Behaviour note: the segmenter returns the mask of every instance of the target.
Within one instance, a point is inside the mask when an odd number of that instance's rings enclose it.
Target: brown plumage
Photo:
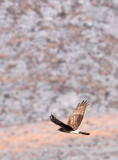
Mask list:
[[[70,116],[68,120],[67,124],[66,124],[62,122],[52,115],[50,116],[50,120],[57,125],[58,125],[62,128],[59,128],[59,131],[70,133],[78,133],[88,135],[90,134],[86,132],[82,132],[78,130],[77,130],[81,123],[85,112],[86,108],[88,105],[88,101],[86,100],[87,101],[83,101],[81,102],[83,103],[79,104],[78,105],[71,115]]]
[[[79,103],[77,107],[70,116],[68,120],[67,124],[73,128],[74,130],[78,129],[78,128],[80,125],[82,121],[86,108],[88,105],[88,101],[86,100],[87,101],[82,101],[82,102],[80,105]]]

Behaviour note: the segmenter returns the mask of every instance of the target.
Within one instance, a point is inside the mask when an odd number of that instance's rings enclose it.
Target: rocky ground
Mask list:
[[[102,139],[99,134],[95,134],[94,137],[87,138],[87,143],[81,135],[82,140],[78,140],[77,135],[75,139],[69,135],[69,144],[58,144],[58,146],[47,142],[44,146],[34,149],[32,142],[28,151],[17,151],[17,145],[18,141],[22,141],[22,137],[18,136],[16,142],[15,137],[17,133],[19,135],[24,125],[35,130],[39,125],[39,128],[43,127],[42,124],[49,120],[49,115],[52,113],[61,118],[67,118],[78,103],[84,99],[88,99],[90,104],[87,109],[86,116],[88,119],[92,117],[109,115],[111,120],[107,122],[109,130],[113,125],[114,127],[113,115],[117,114],[118,102],[117,98],[118,92],[118,17],[118,0],[69,0],[53,0],[1,0],[0,3],[0,96],[0,134],[6,136],[5,140],[6,145],[1,145],[1,159],[14,159],[31,160],[39,159],[43,160],[47,157],[50,159],[71,159],[76,160],[80,155],[82,159],[90,159],[92,155],[97,160],[99,155],[103,159],[114,159],[118,156],[116,153],[116,134],[112,131],[111,137],[107,136],[107,129],[105,128],[106,132]],[[15,146],[17,154],[13,154],[14,150],[8,150],[12,143]],[[57,141],[62,135],[56,133],[55,127],[51,136],[57,135]],[[49,136],[46,131],[50,131],[49,129],[40,134]],[[94,151],[90,152],[91,156],[86,154],[88,152],[89,148]],[[98,119],[102,125],[106,126],[106,121],[102,124],[102,120]],[[98,123],[97,119],[91,118],[94,122]],[[108,145],[111,149],[108,153],[107,149]],[[80,149],[76,147],[81,143]],[[13,134],[11,137],[12,126],[13,128]],[[36,138],[36,143],[40,144],[41,139],[38,143]],[[100,144],[95,148],[96,143]],[[93,131],[97,128],[93,126]],[[66,136],[64,136],[64,141],[66,141]],[[50,153],[46,152],[49,148]],[[24,146],[24,143],[18,145]],[[98,130],[102,126],[98,126]],[[102,152],[103,148],[107,148]],[[32,123],[37,125],[32,126]],[[31,133],[30,137],[34,136]],[[107,153],[107,156],[102,156]],[[83,152],[86,150],[85,154]]]

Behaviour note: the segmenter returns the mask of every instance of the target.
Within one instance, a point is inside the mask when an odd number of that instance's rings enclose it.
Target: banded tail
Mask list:
[[[79,131],[79,134],[90,135],[90,133]]]

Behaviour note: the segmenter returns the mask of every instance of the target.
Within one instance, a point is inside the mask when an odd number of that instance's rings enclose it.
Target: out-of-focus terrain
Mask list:
[[[21,160],[70,159],[74,160],[83,159],[107,159],[116,160],[118,156],[117,139],[118,134],[117,130],[118,114],[118,52],[118,0],[67,0],[63,1],[59,0],[1,0],[0,3],[0,133],[1,137],[0,144],[0,159],[7,160]],[[71,113],[78,103],[84,99],[88,99],[90,104],[87,109],[85,119],[82,125],[82,130],[90,131],[91,135],[87,137],[80,135],[72,135],[57,132],[57,127],[53,124],[49,122],[49,117],[51,113],[62,119],[67,118]]]
[[[79,128],[83,131],[88,131],[90,132],[90,136],[63,133],[57,131],[57,127],[49,122],[48,121],[34,124],[6,127],[2,128],[0,131],[0,136],[2,137],[0,141],[0,159],[20,159],[18,160],[27,159],[43,159],[41,160],[52,159],[58,160],[65,159],[67,160],[72,159],[84,159],[82,160],[89,159],[111,159],[116,160],[118,156],[118,145],[117,147],[118,139],[118,130],[116,127],[118,124],[118,114],[110,114],[112,115],[94,116],[90,118],[85,118],[83,121],[83,126]]]

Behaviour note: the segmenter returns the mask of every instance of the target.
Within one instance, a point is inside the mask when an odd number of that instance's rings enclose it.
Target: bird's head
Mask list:
[[[51,113],[50,118],[51,119],[54,117]]]

